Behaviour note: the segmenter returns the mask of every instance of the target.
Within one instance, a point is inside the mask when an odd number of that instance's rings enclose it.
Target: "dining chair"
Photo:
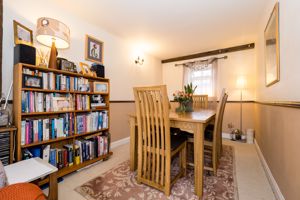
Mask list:
[[[207,108],[208,106],[208,95],[193,95],[192,98],[193,102],[193,106],[194,110],[196,108]]]
[[[218,165],[218,161],[221,155],[222,147],[222,124],[225,107],[228,96],[225,92],[224,88],[221,93],[219,103],[217,107],[215,119],[214,124],[210,124],[206,127],[205,131],[204,142],[205,153],[209,153],[211,155],[212,163],[212,167],[204,166],[205,171],[206,170],[213,171],[214,174],[216,174]],[[188,139],[188,145],[194,144],[194,141],[193,134],[182,130],[181,135],[187,135]],[[187,164],[193,166],[192,162]],[[190,153],[190,151],[187,152]]]
[[[224,93],[222,101],[219,102],[216,115],[216,119],[214,125],[212,125],[212,128],[207,128],[205,131],[205,140],[204,145],[210,149],[211,150],[212,164],[212,168],[210,167],[206,167],[204,168],[210,171],[213,171],[214,174],[216,174],[219,163],[219,160],[221,156],[222,150],[222,125],[225,108],[228,96],[228,94]]]
[[[153,187],[164,192],[168,196],[170,195],[171,187],[175,182],[179,178],[186,175],[186,137],[179,136],[177,135],[171,136],[170,130],[169,109],[169,104],[167,96],[167,90],[165,85],[161,86],[141,87],[134,87],[134,93],[137,119],[138,129],[138,172],[137,179],[138,183],[142,183]],[[171,181],[171,160],[175,155],[179,155],[179,161],[180,169],[178,174]]]

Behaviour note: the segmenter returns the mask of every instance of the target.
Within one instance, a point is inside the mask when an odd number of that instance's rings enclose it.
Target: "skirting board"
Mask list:
[[[222,138],[227,139],[231,139],[231,134],[229,133],[222,132]]]
[[[130,142],[130,137],[126,137],[126,138],[121,139],[111,143],[111,149],[113,149],[124,144],[126,144]]]
[[[277,200],[286,200],[281,192],[279,187],[274,177],[273,176],[271,171],[265,159],[257,142],[256,139],[254,140],[257,151],[262,164],[266,174],[269,181],[274,194]]]

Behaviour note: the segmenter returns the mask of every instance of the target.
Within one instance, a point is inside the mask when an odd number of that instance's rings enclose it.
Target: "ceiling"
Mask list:
[[[147,0],[63,0],[55,0],[64,8],[86,20],[90,23],[100,27],[105,30],[133,43],[139,46],[144,51],[160,59],[165,59],[211,50],[249,43],[255,41],[258,27],[257,25],[266,4],[270,0]]]

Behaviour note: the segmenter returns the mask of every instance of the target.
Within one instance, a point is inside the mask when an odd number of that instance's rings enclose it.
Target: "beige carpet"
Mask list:
[[[89,200],[140,200],[144,199],[151,200],[198,200],[198,197],[194,195],[194,176],[193,169],[188,169],[187,176],[178,180],[172,188],[171,194],[168,198],[162,192],[142,184],[140,186],[136,181],[136,173],[131,172],[129,169],[129,161],[125,161],[116,167],[78,187],[75,190],[84,197]],[[220,161],[220,165],[216,176],[212,176],[205,173],[204,182],[204,190],[203,199],[208,200],[238,200],[237,196],[237,192],[234,163],[234,150],[232,146],[223,146],[223,155]],[[174,165],[176,165],[176,161],[174,161]]]

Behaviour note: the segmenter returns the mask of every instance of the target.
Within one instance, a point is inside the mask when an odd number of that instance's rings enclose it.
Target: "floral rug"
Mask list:
[[[116,167],[78,187],[75,190],[87,199],[90,200],[199,200],[199,198],[194,195],[194,173],[193,168],[188,168],[187,172],[187,176],[180,179],[173,186],[169,197],[165,196],[164,193],[143,184],[137,184],[136,179],[136,172],[131,172],[129,168],[129,161],[125,161]],[[203,200],[238,200],[235,174],[234,151],[233,147],[223,145],[223,154],[220,160],[218,171],[216,176],[209,175],[208,173],[204,173],[204,185]],[[174,164],[172,161],[172,169]]]

